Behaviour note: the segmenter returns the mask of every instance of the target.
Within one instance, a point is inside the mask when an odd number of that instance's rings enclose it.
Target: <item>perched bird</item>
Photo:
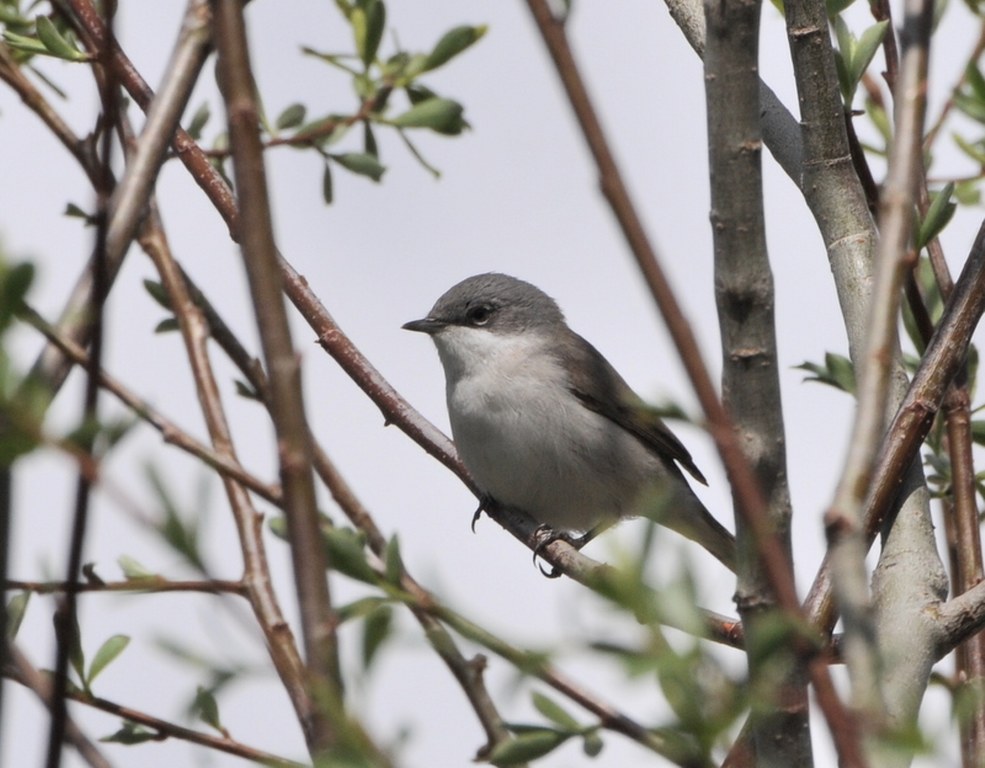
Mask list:
[[[488,273],[466,278],[442,295],[425,318],[406,323],[402,328],[431,335],[445,372],[447,402],[452,432],[459,456],[479,487],[497,503],[521,510],[559,533],[586,532],[583,541],[624,517],[646,515],[704,546],[709,552],[734,571],[735,538],[715,520],[691,490],[679,467],[703,484],[707,483],[684,446],[593,346],[569,328],[556,301],[531,284],[504,274]]]

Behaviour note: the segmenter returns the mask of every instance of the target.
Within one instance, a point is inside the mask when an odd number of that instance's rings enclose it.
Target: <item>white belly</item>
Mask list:
[[[550,383],[551,376],[538,376],[536,371],[525,370],[504,380],[495,380],[486,375],[463,377],[447,391],[452,430],[461,458],[481,488],[499,502],[522,510],[540,522],[565,530],[586,530],[603,521],[634,514],[634,505],[645,488],[663,474],[661,464],[634,437],[603,416],[587,409],[564,387]]]

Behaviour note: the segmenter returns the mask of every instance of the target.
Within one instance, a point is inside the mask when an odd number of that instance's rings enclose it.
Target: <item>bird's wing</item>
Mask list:
[[[576,372],[571,375],[571,391],[585,406],[609,419],[638,438],[644,445],[660,458],[675,461],[698,481],[707,486],[707,481],[695,464],[689,452],[649,405],[637,396],[621,376],[591,344],[573,332],[571,337],[565,340],[565,349],[559,353],[573,356],[583,364],[574,366]]]

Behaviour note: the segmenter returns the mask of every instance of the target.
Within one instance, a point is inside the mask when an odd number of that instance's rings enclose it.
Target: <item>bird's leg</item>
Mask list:
[[[545,547],[558,540],[564,541],[578,550],[585,542],[580,541],[585,537],[576,537],[567,532],[557,530],[546,524],[541,524],[534,532],[534,538],[538,540],[533,550],[532,558],[535,565],[539,555]],[[555,579],[560,577],[561,571],[555,566],[549,572],[538,564],[538,568],[545,577]]]
[[[609,529],[615,524],[616,520],[604,520],[597,524],[581,536],[569,543],[578,551],[599,535]]]
[[[614,525],[616,521],[608,520],[599,523],[580,536],[575,536],[567,532],[559,532],[545,524],[541,524],[533,534],[539,540],[533,550],[533,559],[535,563],[537,558],[545,547],[557,540],[565,541],[577,551],[579,551],[597,536]],[[547,578],[558,578],[561,574],[557,567],[553,567],[549,572],[538,565],[539,570]]]
[[[482,494],[479,499],[479,504],[473,515],[470,528],[473,534],[475,533],[475,527],[483,512],[486,511],[487,507],[494,503],[492,497],[485,494]]]

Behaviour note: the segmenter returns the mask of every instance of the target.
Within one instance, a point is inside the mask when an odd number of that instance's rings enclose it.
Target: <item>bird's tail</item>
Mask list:
[[[654,511],[647,516],[666,527],[699,544],[734,573],[737,566],[737,549],[734,535],[715,519],[682,478],[680,483],[673,483],[678,491],[670,496],[664,495],[663,500],[654,507]]]

